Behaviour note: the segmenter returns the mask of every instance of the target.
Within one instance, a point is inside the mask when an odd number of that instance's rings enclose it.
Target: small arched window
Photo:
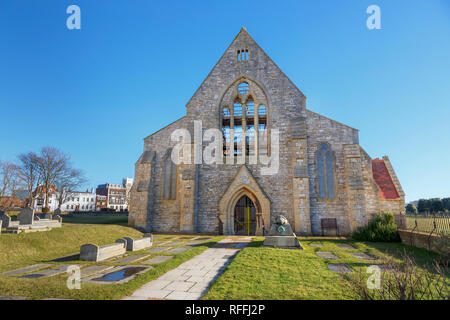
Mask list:
[[[238,86],[238,90],[239,94],[244,96],[245,95],[247,94],[249,90],[249,86],[248,83],[244,82],[242,83]]]
[[[335,195],[334,180],[334,169],[335,165],[334,163],[335,159],[334,154],[330,146],[325,143],[320,144],[316,155],[317,161],[318,187],[319,197],[323,199],[333,199]]]

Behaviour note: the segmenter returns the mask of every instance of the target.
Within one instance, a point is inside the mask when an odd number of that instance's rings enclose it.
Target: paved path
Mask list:
[[[222,273],[237,253],[251,241],[251,237],[227,237],[217,243],[214,247],[206,249],[205,251],[191,259],[183,263],[176,268],[169,271],[155,280],[149,282],[134,292],[131,296],[124,298],[124,300],[172,299],[173,300],[197,300],[208,291],[210,286]]]

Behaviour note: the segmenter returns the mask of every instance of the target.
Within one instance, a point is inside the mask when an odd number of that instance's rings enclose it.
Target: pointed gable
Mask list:
[[[245,28],[242,28],[203,82],[194,94],[187,104],[187,116],[191,118],[201,118],[219,110],[219,103],[227,88],[239,78],[246,77],[258,84],[269,98],[269,102],[276,112],[285,109],[297,116],[305,112],[305,102],[306,98],[303,94],[262,49],[248,33]]]
[[[381,199],[391,200],[394,199],[399,199],[400,197],[395,186],[387,168],[383,160],[377,159],[372,159],[372,166],[373,176],[376,183],[380,190],[379,195]]]

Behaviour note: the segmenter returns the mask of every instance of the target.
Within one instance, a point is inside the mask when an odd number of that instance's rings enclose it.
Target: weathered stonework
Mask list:
[[[258,219],[254,233],[262,234],[264,225],[267,230],[277,215],[285,215],[296,234],[321,234],[321,219],[335,218],[340,234],[348,234],[371,219],[373,215],[382,210],[394,212],[398,216],[403,212],[404,193],[387,156],[383,160],[390,179],[399,196],[391,199],[383,198],[380,187],[373,178],[372,160],[359,145],[358,130],[335,121],[306,109],[306,97],[275,64],[243,28],[186,105],[186,116],[176,121],[144,139],[144,151],[135,166],[135,182],[131,191],[129,224],[152,232],[216,233],[221,230],[228,235],[235,232],[235,206],[240,197],[246,196],[253,202]],[[248,95],[252,96],[256,106],[262,103],[267,109],[267,133],[279,129],[279,169],[276,175],[262,175],[261,164],[238,164],[234,161],[230,164],[181,164],[176,166],[176,198],[170,199],[164,198],[164,161],[177,142],[170,139],[175,129],[188,129],[191,135],[202,134],[208,129],[222,129],[222,109],[234,101],[238,93],[238,85],[244,81],[249,85]],[[325,144],[330,152],[332,164],[327,167],[327,181],[333,181],[327,188],[328,196],[324,197],[319,187],[321,179],[318,158],[319,147]],[[248,59],[241,61],[237,59],[237,53],[248,49]],[[258,122],[260,117],[255,113],[255,140],[259,138]],[[196,132],[193,121],[201,121],[201,132]],[[209,145],[209,141],[204,141],[202,146],[188,145],[191,150]],[[259,155],[262,151],[256,143],[255,154]],[[268,153],[272,152],[272,144],[267,144]]]

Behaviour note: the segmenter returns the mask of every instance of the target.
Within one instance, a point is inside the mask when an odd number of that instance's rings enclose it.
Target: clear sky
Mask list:
[[[94,0],[1,0],[0,8],[0,160],[15,160],[17,153],[39,149],[47,145],[57,147],[71,155],[74,165],[86,172],[90,188],[105,182],[120,183],[123,176],[134,176],[134,164],[142,152],[143,138],[185,114],[185,105],[239,31],[243,25],[258,43],[307,97],[307,108],[360,130],[360,143],[373,159],[388,154],[409,200],[421,198],[450,196],[450,0],[386,1],[374,0],[318,1],[208,0],[202,1]],[[76,3],[81,9],[81,30],[68,30],[66,26],[66,7]],[[367,30],[367,6],[377,4],[381,10],[381,30]]]

